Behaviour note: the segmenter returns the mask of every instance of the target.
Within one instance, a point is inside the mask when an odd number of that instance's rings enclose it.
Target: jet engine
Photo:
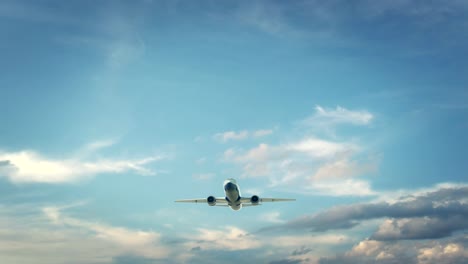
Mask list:
[[[250,203],[251,201],[252,205],[255,205],[259,204],[260,199],[259,196],[255,195],[253,195],[250,200]]]
[[[210,196],[207,198],[207,202],[209,206],[215,206],[216,204],[216,198],[214,196]]]

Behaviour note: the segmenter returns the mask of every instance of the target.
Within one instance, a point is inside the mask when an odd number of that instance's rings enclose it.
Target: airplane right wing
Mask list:
[[[249,204],[255,205],[259,205],[260,203],[267,202],[275,202],[292,201],[296,201],[296,199],[282,198],[261,198],[257,196],[255,196],[258,202],[256,203],[252,203],[252,198],[246,197],[242,197],[241,199],[241,203],[245,206],[249,206]]]
[[[296,201],[296,199],[280,198],[260,198],[260,202],[274,202],[289,201]]]

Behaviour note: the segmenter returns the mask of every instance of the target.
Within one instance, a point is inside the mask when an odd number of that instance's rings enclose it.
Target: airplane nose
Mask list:
[[[224,186],[225,191],[229,191],[235,189],[235,185],[233,183],[229,182]]]

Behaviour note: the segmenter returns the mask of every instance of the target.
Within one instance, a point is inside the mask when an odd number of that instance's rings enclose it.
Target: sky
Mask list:
[[[446,1],[334,1],[139,1],[50,1],[0,0],[0,258],[4,263],[29,264],[89,263],[136,264],[167,263],[468,263],[468,44],[468,2],[460,0]],[[295,203],[269,203],[236,211],[202,204],[176,204],[174,200],[224,195],[222,185],[226,178],[236,178],[243,196],[295,198]]]

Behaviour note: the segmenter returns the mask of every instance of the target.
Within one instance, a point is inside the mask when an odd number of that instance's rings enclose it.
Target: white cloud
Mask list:
[[[258,130],[253,132],[253,137],[263,137],[269,135],[271,135],[273,132],[273,130],[269,129],[265,129],[261,130]]]
[[[368,240],[361,241],[350,250],[343,254],[338,254],[334,257],[328,257],[321,259],[320,263],[399,263],[440,264],[465,263],[468,258],[468,251],[465,247],[463,241],[466,241],[466,237],[461,239],[460,238],[450,239],[447,241],[432,241],[428,240],[410,241],[402,241],[398,243],[391,243],[382,241]]]
[[[341,143],[328,141],[310,137],[298,142],[294,143],[285,147],[288,150],[304,153],[314,158],[329,158],[341,154],[352,151],[358,148],[352,144],[348,143]]]
[[[381,253],[382,247],[385,243],[379,241],[371,240],[365,240],[358,243],[358,244],[353,247],[351,251],[346,253],[347,256],[370,256],[374,255],[376,256]]]
[[[214,137],[217,140],[222,142],[226,142],[232,140],[242,140],[247,138],[248,136],[248,131],[244,130],[242,131],[237,132],[233,131],[228,131],[220,133],[215,134]]]
[[[223,155],[224,161],[240,165],[243,171],[242,177],[268,177],[272,186],[282,186],[286,188],[290,186],[299,187],[294,189],[299,192],[308,191],[315,194],[339,196],[340,195],[353,195],[362,196],[375,194],[370,187],[369,183],[363,180],[357,180],[352,178],[365,174],[376,172],[379,159],[371,158],[358,160],[356,156],[362,148],[355,143],[345,142],[337,142],[320,139],[313,137],[307,137],[297,141],[278,145],[261,144],[246,151],[232,148],[226,150]]]
[[[314,127],[327,128],[333,127],[337,125],[345,124],[358,125],[358,126],[367,125],[374,119],[374,115],[369,112],[365,110],[349,110],[345,108],[338,106],[334,109],[327,109],[317,105],[315,108],[315,113],[311,116],[302,121],[303,124]]]
[[[340,179],[364,174],[369,173],[376,172],[379,161],[377,158],[371,158],[361,163],[355,160],[351,160],[351,156],[350,158],[349,155],[342,158],[335,159],[322,165],[315,173],[312,177],[319,180],[322,179]]]
[[[1,167],[3,174],[11,181],[17,183],[59,183],[72,182],[91,177],[98,174],[107,173],[121,173],[131,171],[143,175],[155,175],[154,171],[147,169],[144,165],[163,159],[163,156],[152,156],[139,159],[97,159],[93,161],[86,160],[82,151],[79,155],[67,158],[57,159],[49,158],[37,152],[27,150],[16,152],[0,152],[0,160],[7,164]],[[110,145],[110,143],[105,142],[98,144],[91,144],[86,147],[86,152],[94,151]]]
[[[228,226],[223,229],[219,230],[211,229],[198,229],[198,233],[197,235],[186,237],[191,241],[186,243],[187,248],[194,248],[199,247],[204,250],[208,249],[214,250],[212,249],[221,250],[228,250],[232,251],[237,250],[245,250],[258,248],[262,246],[262,243],[254,236],[250,234],[246,231],[236,227],[232,226]]]
[[[195,179],[200,180],[209,180],[215,177],[215,174],[213,173],[199,173],[198,174],[194,174],[191,176]]]
[[[217,133],[212,137],[216,140],[220,142],[237,141],[246,140],[244,139],[253,138],[258,138],[267,136],[272,134],[274,130],[266,129],[260,129],[262,130],[250,131],[245,130],[239,131],[229,131],[218,133]]]
[[[147,231],[133,230],[122,227],[116,227],[104,224],[81,220],[79,219],[65,216],[61,213],[61,209],[57,207],[44,207],[43,211],[45,215],[53,224],[92,232],[95,238],[111,243],[121,247],[122,253],[131,253],[150,258],[159,258],[167,256],[168,252],[161,246],[156,246],[160,238],[160,234],[152,231]]]
[[[267,222],[274,223],[278,224],[285,223],[285,220],[281,219],[280,216],[280,212],[274,211],[272,212],[270,212],[262,214],[259,219],[262,221]]]
[[[463,244],[456,243],[452,243],[442,244],[438,244],[431,247],[426,247],[419,249],[419,253],[417,257],[419,264],[440,263],[455,263],[458,259],[459,262],[468,260],[468,251]]]
[[[349,179],[344,180],[327,180],[311,181],[308,187],[313,193],[322,195],[333,196],[367,196],[376,195],[377,193],[371,189],[369,182],[363,180]]]
[[[61,207],[49,206],[37,211],[37,205],[5,206],[0,206],[0,258],[4,263],[27,264],[57,264],[70,263],[74,264],[85,263],[111,263],[114,258],[123,255],[133,255],[153,259],[160,259],[165,258],[171,253],[171,249],[163,245],[160,234],[153,231],[145,231],[113,226],[108,224],[89,221],[67,216],[63,213],[63,209],[77,206],[75,204]]]
[[[355,177],[364,176],[377,172],[380,156],[375,154],[366,156],[362,155],[366,149],[355,137],[352,141],[340,140],[330,140],[308,134],[301,139],[292,140],[278,144],[269,144],[263,143],[246,150],[238,148],[230,148],[225,151],[223,157],[224,161],[239,165],[242,170],[241,177],[267,177],[270,181],[270,187],[279,186],[302,193],[306,191],[315,194],[339,196],[366,196],[376,194],[372,190],[368,181],[361,179],[356,181]],[[367,125],[373,120],[374,116],[366,110],[349,110],[339,106],[334,109],[327,109],[317,105],[314,114],[306,120],[301,122],[320,129],[317,133],[326,132],[340,124]],[[243,138],[249,137],[249,132],[245,131]],[[263,130],[259,130],[259,134],[266,134]]]

